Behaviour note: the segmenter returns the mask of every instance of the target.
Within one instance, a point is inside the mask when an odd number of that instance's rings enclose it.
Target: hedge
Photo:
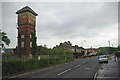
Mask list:
[[[2,72],[3,76],[16,73],[19,72],[33,69],[38,68],[45,67],[50,65],[59,64],[73,60],[72,55],[66,55],[66,61],[65,59],[65,55],[54,55],[53,57],[52,55],[50,59],[44,59],[38,60],[34,58],[25,60],[21,59],[14,59],[16,60],[13,59],[9,60],[11,59],[5,60],[3,60],[2,63]]]

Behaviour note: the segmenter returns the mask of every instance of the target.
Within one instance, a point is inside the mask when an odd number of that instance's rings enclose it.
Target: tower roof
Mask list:
[[[33,11],[30,7],[26,6],[16,12],[16,14],[17,14],[28,11],[37,16],[38,14]]]

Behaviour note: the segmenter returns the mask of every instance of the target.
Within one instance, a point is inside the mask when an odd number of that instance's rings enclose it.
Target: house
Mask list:
[[[69,40],[68,42],[60,43],[61,44],[56,46],[56,47],[60,47],[64,48],[64,51],[69,50],[74,51],[74,47],[73,49],[72,44],[70,44]]]
[[[84,48],[82,47],[80,47],[77,45],[73,46],[72,46],[74,50],[73,52],[74,58],[78,58],[83,56],[84,54]]]
[[[85,53],[88,54],[92,53],[95,54],[97,53],[97,49],[95,48],[91,48],[93,47],[85,49]]]
[[[72,46],[74,50],[72,51],[75,53],[80,53],[84,51],[84,48],[82,47],[80,47],[77,45],[73,46]]]
[[[65,50],[63,51],[71,50],[73,53],[74,58],[76,58],[80,57],[84,55],[84,48],[82,47],[77,46],[79,45],[72,46],[72,43],[69,41],[66,42],[66,41],[63,43],[58,44],[60,45],[56,45],[56,47],[61,47]]]

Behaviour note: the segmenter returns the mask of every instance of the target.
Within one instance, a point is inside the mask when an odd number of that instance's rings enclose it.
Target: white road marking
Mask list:
[[[67,64],[69,63],[65,63],[63,64]]]
[[[83,68],[86,69],[91,69],[89,68]]]
[[[119,79],[119,77],[96,77],[99,78],[112,78],[110,79],[114,78]]]
[[[99,77],[97,77],[99,71],[102,66],[103,65],[99,66],[99,67],[94,76],[94,80],[97,80],[95,79]]]
[[[8,78],[13,78],[25,75],[30,74],[28,73],[24,73],[26,74],[22,74],[10,77]]]
[[[81,64],[77,65],[76,64],[75,68],[79,67],[80,65]]]
[[[58,75],[58,76],[63,74],[71,70],[72,69],[68,69],[64,71],[56,75]]]

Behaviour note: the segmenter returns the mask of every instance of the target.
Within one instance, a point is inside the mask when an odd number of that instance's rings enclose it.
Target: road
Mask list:
[[[59,65],[55,67],[51,67],[46,69],[34,71],[35,72],[30,72],[19,75],[13,76],[10,78],[93,78],[94,76],[101,64],[98,63],[98,61],[97,57],[88,57],[90,58],[78,59],[77,59],[74,61],[60,65]]]

